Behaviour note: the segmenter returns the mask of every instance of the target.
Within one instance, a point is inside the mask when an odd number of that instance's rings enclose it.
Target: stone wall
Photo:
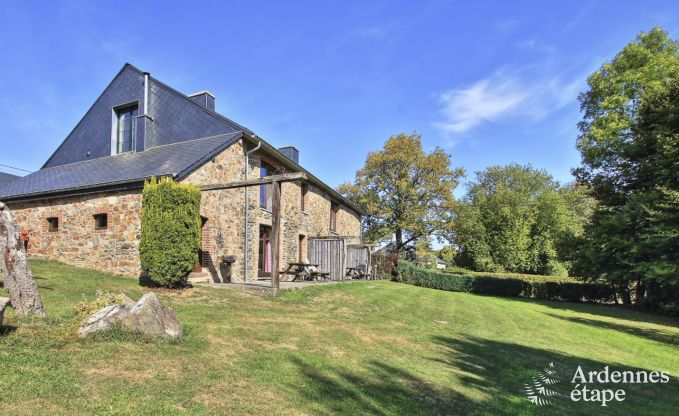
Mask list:
[[[10,204],[22,231],[30,231],[29,256],[59,260],[72,265],[97,269],[135,277],[141,272],[138,248],[141,231],[141,190],[124,192],[113,192]],[[299,259],[300,236],[304,237],[302,248],[302,258],[306,258],[306,244],[309,238],[335,236],[349,237],[351,243],[360,241],[360,223],[358,215],[344,206],[340,207],[337,217],[337,230],[330,231],[330,196],[321,189],[309,183],[305,211],[301,211],[301,181],[281,183],[281,228],[280,263],[281,267]],[[205,220],[202,237],[203,266],[211,275],[214,281],[224,281],[220,265],[224,256],[235,256],[235,261],[231,269],[231,281],[242,281],[244,274],[245,248],[244,238],[245,208],[245,187],[201,192],[201,214]],[[184,179],[188,183],[204,185],[245,180],[243,143],[238,141]],[[260,207],[259,186],[248,187],[249,212],[248,219],[248,280],[257,279],[259,225],[271,225],[271,212]],[[253,154],[250,159],[249,178],[259,178],[262,154]],[[95,231],[94,214],[108,213],[108,229]],[[59,217],[61,229],[57,232],[47,231],[47,217]],[[277,173],[286,173],[282,166],[277,166]]]
[[[204,270],[209,271],[214,281],[223,281],[220,264],[224,256],[236,256],[231,271],[233,281],[242,281],[244,269],[244,208],[245,188],[240,188],[203,191],[201,197],[201,214],[206,221],[203,227],[203,262]],[[189,175],[184,181],[198,185],[207,185],[244,180],[244,150],[242,141],[238,141],[215,157],[213,161],[208,162]],[[256,219],[251,216],[249,220],[249,229],[250,241],[257,241],[258,235]],[[254,266],[256,279],[256,253],[257,245],[248,247],[250,261],[249,265],[251,271]],[[248,197],[252,212],[257,197],[250,189]],[[250,277],[254,275],[249,272]]]
[[[281,183],[281,228],[280,261],[281,267],[299,259],[300,236],[304,237],[302,248],[302,258],[306,258],[306,243],[310,237],[345,236],[353,243],[360,241],[360,221],[357,214],[342,205],[338,213],[336,232],[330,232],[330,197],[319,188],[309,184],[305,212],[301,212],[301,181],[291,181]],[[223,281],[219,265],[225,255],[235,256],[235,262],[231,267],[232,281],[242,281],[244,274],[244,233],[245,211],[244,207],[245,193],[244,188],[236,188],[203,192],[201,204],[201,213],[207,220],[204,230],[203,240],[204,265],[210,272],[214,281]],[[240,141],[217,156],[213,162],[209,162],[188,176],[184,181],[200,185],[220,183],[244,180],[244,161],[245,151]],[[249,211],[248,218],[248,281],[257,279],[259,232],[259,225],[271,226],[271,212],[260,207],[260,186],[250,186],[248,190]],[[265,156],[256,152],[250,158],[248,177],[252,179],[260,177],[261,158]],[[287,172],[283,167],[267,159],[268,164],[273,164],[277,174]]]
[[[71,265],[96,269],[122,275],[138,277],[140,272],[140,262],[138,249],[141,232],[140,216],[141,210],[141,191],[119,191],[115,192],[100,193],[49,200],[40,200],[28,202],[8,203],[22,232],[28,232],[28,252],[31,257],[58,260]],[[108,225],[106,229],[95,229],[94,214],[107,214]],[[59,231],[49,231],[47,218],[54,217],[59,219]]]

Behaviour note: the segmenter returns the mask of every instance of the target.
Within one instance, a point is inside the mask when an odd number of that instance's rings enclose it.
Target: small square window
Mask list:
[[[95,225],[95,229],[100,230],[107,229],[108,223],[108,217],[106,213],[102,213],[100,214],[96,214],[94,215]]]
[[[48,227],[48,231],[51,232],[55,232],[59,231],[59,218],[57,217],[49,217],[48,219],[47,217]]]

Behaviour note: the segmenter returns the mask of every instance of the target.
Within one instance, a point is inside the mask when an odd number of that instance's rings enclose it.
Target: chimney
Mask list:
[[[188,96],[192,101],[208,109],[208,110],[215,111],[215,96],[208,91],[200,91],[202,92],[195,93]]]
[[[278,148],[279,151],[288,158],[295,162],[295,163],[299,164],[299,150],[293,146],[286,146],[284,147]]]

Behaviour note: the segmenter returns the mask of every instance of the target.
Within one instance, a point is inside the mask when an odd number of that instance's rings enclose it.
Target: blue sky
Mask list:
[[[561,181],[570,181],[570,170],[580,162],[575,143],[580,115],[576,95],[586,87],[586,77],[641,32],[659,24],[679,39],[679,1],[527,2],[393,1],[225,2],[63,2],[0,2],[0,80],[0,163],[36,171],[53,152],[125,62],[129,62],[186,94],[206,89],[215,94],[217,111],[247,126],[276,146],[296,145],[303,165],[333,186],[352,179],[369,151],[379,149],[390,135],[415,131],[422,134],[425,148],[442,147],[452,155],[454,165],[464,167],[470,174],[488,166],[516,162],[544,168]]]

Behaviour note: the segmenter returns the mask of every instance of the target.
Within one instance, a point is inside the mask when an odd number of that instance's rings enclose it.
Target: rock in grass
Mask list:
[[[136,302],[123,295],[123,303],[107,306],[89,317],[79,329],[78,334],[83,337],[96,332],[109,329],[114,325],[119,325],[125,328],[138,331],[151,336],[171,338],[180,337],[183,333],[181,325],[172,309],[162,304],[155,294],[151,292],[146,294]]]
[[[10,299],[5,297],[0,297],[0,327],[3,324],[4,312],[6,308],[9,304],[10,303]]]
[[[128,296],[123,293],[120,294],[122,301],[121,303],[131,309],[136,303],[133,299],[129,298]]]
[[[176,338],[181,336],[183,332],[181,325],[172,309],[162,304],[154,293],[150,292],[141,297],[132,309],[122,324],[126,327],[149,335],[170,338]]]
[[[129,308],[124,304],[114,304],[106,307],[95,313],[88,318],[78,330],[78,335],[83,337],[93,333],[111,328],[113,325],[121,323],[129,314],[130,312]]]

